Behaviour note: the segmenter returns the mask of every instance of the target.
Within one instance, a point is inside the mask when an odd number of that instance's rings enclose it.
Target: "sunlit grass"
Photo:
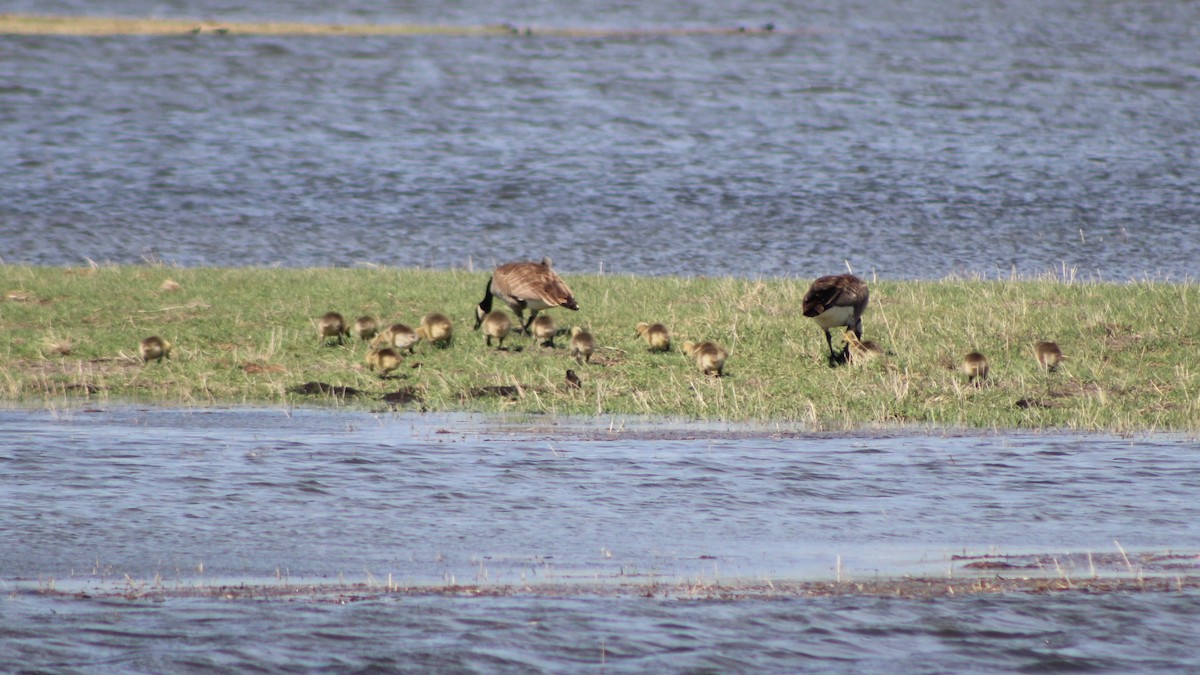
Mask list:
[[[809,279],[744,279],[565,275],[580,301],[581,311],[552,310],[561,326],[583,325],[595,335],[598,348],[590,366],[575,364],[562,337],[559,349],[540,348],[524,336],[509,337],[508,352],[485,348],[482,334],[471,331],[486,272],[379,269],[183,269],[158,266],[59,268],[0,266],[0,328],[7,340],[0,354],[0,398],[30,406],[84,397],[179,404],[320,402],[382,408],[381,395],[401,389],[421,399],[411,407],[438,410],[508,411],[575,415],[648,414],[694,419],[799,422],[818,428],[907,425],[1145,430],[1200,429],[1200,385],[1194,359],[1200,339],[1200,287],[1194,284],[1141,283],[1131,284],[1072,283],[1053,278],[1004,281],[954,280],[904,282],[872,281],[865,334],[888,350],[888,356],[863,366],[828,367],[823,333],[798,310]],[[387,381],[365,368],[366,344],[353,339],[343,347],[321,347],[314,320],[329,310],[415,326],[427,311],[445,312],[455,323],[455,341],[445,350],[423,343]],[[684,340],[713,340],[731,352],[724,378],[706,377],[677,348]],[[639,321],[661,321],[670,328],[675,346],[668,354],[652,354],[634,328]],[[1055,374],[1039,369],[1031,347],[1042,338],[1058,341],[1068,358]],[[138,342],[156,334],[175,344],[171,360],[143,365],[137,357]],[[971,350],[984,352],[992,367],[983,387],[970,386],[958,365]],[[313,381],[365,392],[345,399],[289,393],[288,388]],[[568,367],[584,380],[578,391],[563,382]]]

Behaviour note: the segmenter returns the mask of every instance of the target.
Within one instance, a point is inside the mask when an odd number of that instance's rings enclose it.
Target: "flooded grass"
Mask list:
[[[551,310],[560,325],[587,327],[598,341],[591,364],[577,364],[567,349],[539,346],[523,335],[510,338],[504,350],[485,347],[483,336],[470,330],[488,272],[393,269],[184,269],[159,266],[28,267],[0,265],[0,328],[10,339],[0,358],[0,398],[30,406],[93,398],[189,405],[220,403],[323,403],[376,409],[402,405],[415,409],[590,415],[654,415],[684,419],[802,423],[817,429],[910,425],[1101,430],[1196,430],[1200,421],[1200,384],[1192,357],[1200,340],[1200,287],[1191,283],[1082,283],[1056,278],[1008,280],[870,281],[872,296],[865,320],[866,336],[883,346],[887,355],[866,364],[829,367],[823,334],[798,308],[810,280],[565,275],[581,304],[581,311]],[[441,311],[454,321],[454,339],[446,350],[422,343],[386,381],[366,368],[367,343],[353,338],[341,346],[318,339],[315,320],[330,310],[415,326],[426,312]],[[730,351],[725,377],[706,376],[675,347],[667,353],[652,353],[634,328],[641,321],[664,322],[676,343],[711,339]],[[169,360],[143,364],[137,353],[140,340],[157,334],[175,345]],[[1057,341],[1067,358],[1053,373],[1040,368],[1032,349],[1039,339]],[[979,387],[960,371],[962,357],[973,350],[986,354],[992,368]],[[583,381],[579,389],[564,379],[569,368]]]

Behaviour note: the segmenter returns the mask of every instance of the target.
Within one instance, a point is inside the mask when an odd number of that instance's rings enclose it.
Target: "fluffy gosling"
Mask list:
[[[353,328],[353,333],[360,339],[364,341],[369,341],[377,335],[378,331],[378,323],[372,316],[360,316],[355,321]]]
[[[151,336],[142,340],[139,346],[139,351],[141,358],[144,363],[154,360],[161,363],[164,358],[170,358],[170,353],[172,346],[170,342],[158,336]]]
[[[378,335],[371,343],[373,348],[393,347],[399,351],[408,350],[410,354],[415,353],[415,345],[420,341],[420,337],[416,331],[404,324],[394,323]]]
[[[492,311],[483,316],[480,322],[483,328],[487,346],[491,347],[493,338],[498,339],[497,346],[498,349],[503,349],[503,342],[512,330],[512,321],[504,311]]]
[[[453,325],[448,317],[440,313],[432,312],[423,316],[417,330],[418,336],[440,348],[446,348],[451,344],[453,333]]]
[[[965,355],[961,366],[962,372],[968,376],[968,383],[972,383],[977,387],[981,385],[981,381],[987,377],[989,369],[989,364],[987,358],[979,352],[975,351]]]
[[[344,345],[344,336],[349,336],[350,332],[347,326],[344,318],[340,313],[331,311],[326,313],[319,318],[317,327],[319,343],[325,345],[328,337],[336,337],[339,345]]]
[[[1062,360],[1066,358],[1062,353],[1060,348],[1056,343],[1047,341],[1038,341],[1034,348],[1035,355],[1038,362],[1041,367],[1049,372],[1054,372]]]
[[[571,354],[581,366],[585,362],[590,363],[590,359],[594,353],[595,349],[595,341],[593,335],[578,326],[574,326],[571,331]]]
[[[552,316],[548,315],[541,315],[534,318],[531,325],[533,337],[543,346],[555,347],[553,340],[557,333],[557,326]]]
[[[876,342],[869,340],[862,340],[855,333],[853,329],[847,328],[844,334],[844,338],[846,345],[846,356],[852,364],[863,365],[885,354],[884,350]]]
[[[398,368],[401,362],[401,356],[395,349],[386,347],[381,349],[373,349],[367,354],[366,359],[368,367],[372,372],[378,371],[381,379],[386,379],[389,374]]]
[[[641,336],[647,343],[651,352],[665,352],[670,350],[670,338],[668,330],[663,324],[659,323],[650,324],[645,322],[641,322],[636,325],[637,334]]]
[[[723,376],[723,367],[728,357],[728,352],[713,342],[706,341],[701,343],[685,342],[683,346],[684,353],[695,361],[700,370],[706,375],[716,374],[717,377]]]

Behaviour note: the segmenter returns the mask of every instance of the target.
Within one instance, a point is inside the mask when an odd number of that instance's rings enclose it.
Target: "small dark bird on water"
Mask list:
[[[822,276],[813,281],[802,301],[803,316],[812,318],[824,332],[829,350],[831,364],[839,360],[832,347],[831,329],[838,326],[844,326],[852,330],[857,338],[861,339],[863,333],[862,316],[868,306],[869,292],[866,283],[853,274]]]
[[[565,378],[568,388],[580,389],[582,385],[581,379],[577,375],[572,369],[567,369],[566,372]]]

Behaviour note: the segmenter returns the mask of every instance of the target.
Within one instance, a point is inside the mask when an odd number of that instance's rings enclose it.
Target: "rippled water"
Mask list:
[[[938,277],[951,273],[1037,273],[1065,267],[1109,279],[1194,276],[1200,208],[1195,111],[1200,109],[1200,6],[1193,2],[862,2],[779,5],[772,3],[547,3],[405,2],[154,2],[123,0],[104,5],[116,14],[318,21],[389,21],[629,28],[776,25],[773,35],[568,38],[537,35],[514,37],[322,38],[192,35],[176,37],[0,37],[0,221],[0,260],[46,264],[157,259],[184,265],[387,265],[457,267],[552,255],[566,271],[809,276],[852,267],[890,277]],[[5,11],[94,13],[83,0],[14,0]]]
[[[745,599],[730,603],[595,592],[608,586],[783,584],[789,580],[869,580],[910,574],[946,578],[976,574],[954,555],[1037,553],[1108,555],[1174,551],[1183,565],[1164,574],[1195,574],[1200,540],[1200,442],[1176,436],[1119,437],[1047,433],[1005,435],[908,433],[816,435],[794,430],[669,425],[636,420],[589,421],[265,409],[201,410],[117,408],[0,413],[0,661],[55,669],[336,668],[394,667],[495,670],[598,668],[620,671],[703,668],[727,670],[796,668],[846,672],[895,665],[914,672],[1031,668],[1153,669],[1170,665],[1195,669],[1197,593],[1035,595],[1026,593],[922,600],[879,597]],[[124,601],[121,589],[196,589],[223,585],[385,584],[410,586],[563,587],[566,591],[510,597],[383,596],[343,606],[299,597],[232,600],[186,597]],[[1040,572],[1081,578],[1097,572],[1085,567]],[[1100,563],[1103,576],[1143,573]],[[982,571],[982,576],[1040,574],[1037,570]]]

